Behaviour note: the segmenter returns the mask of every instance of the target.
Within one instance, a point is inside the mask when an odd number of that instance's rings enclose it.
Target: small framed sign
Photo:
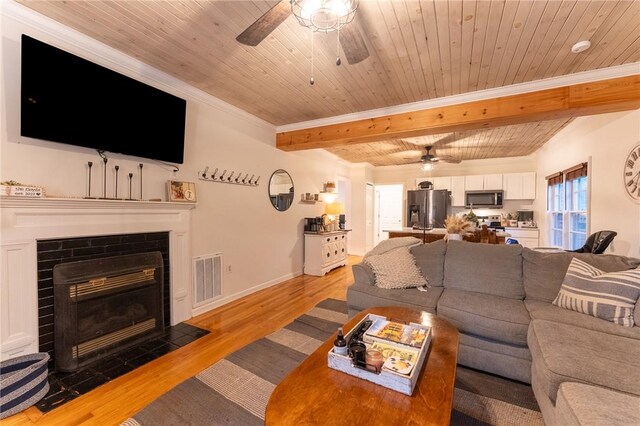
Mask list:
[[[168,196],[168,201],[173,202],[196,202],[195,183],[191,182],[174,181],[170,180],[167,182]]]

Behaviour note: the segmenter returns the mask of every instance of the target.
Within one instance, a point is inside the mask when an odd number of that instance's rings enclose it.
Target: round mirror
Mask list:
[[[290,207],[293,201],[294,193],[294,185],[291,177],[285,170],[279,169],[272,174],[269,183],[269,194],[270,200],[275,209],[279,211],[285,211]]]

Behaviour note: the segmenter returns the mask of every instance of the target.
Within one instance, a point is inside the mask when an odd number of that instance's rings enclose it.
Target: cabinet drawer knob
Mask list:
[[[326,257],[327,255],[327,258],[330,257],[330,253],[327,253]]]
[[[327,238],[326,241],[329,242],[330,242],[330,238]]]
[[[342,250],[343,254],[345,250],[344,251],[344,247]]]
[[[335,255],[339,254],[338,253],[337,249],[335,252]]]

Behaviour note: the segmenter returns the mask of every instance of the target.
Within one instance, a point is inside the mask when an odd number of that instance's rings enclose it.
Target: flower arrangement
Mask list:
[[[477,215],[472,211],[474,210],[470,210],[467,214],[465,214],[461,217],[467,221],[470,222],[470,225],[473,226],[477,225],[478,221]]]
[[[462,217],[450,215],[445,220],[444,224],[448,234],[457,234],[461,235],[470,230],[472,224],[466,219]]]

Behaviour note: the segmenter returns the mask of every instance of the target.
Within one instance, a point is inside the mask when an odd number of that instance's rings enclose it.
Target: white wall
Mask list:
[[[275,148],[275,130],[273,126],[77,32],[44,17],[16,3],[2,1],[1,22],[2,109],[1,114],[0,179],[44,186],[48,196],[81,197],[86,195],[87,160],[94,163],[93,194],[101,195],[101,160],[93,150],[25,138],[19,135],[20,85],[20,34],[26,34],[173,94],[187,100],[185,162],[175,174],[167,167],[150,160],[109,154],[109,196],[113,184],[112,165],[120,164],[121,182],[128,171],[135,174],[134,197],[138,197],[137,164],[144,163],[144,198],[166,198],[166,180],[171,179],[195,181],[199,206],[193,211],[192,255],[196,256],[217,252],[223,252],[225,265],[232,265],[232,273],[224,275],[223,296],[227,300],[301,273],[303,264],[303,218],[323,214],[323,204],[301,204],[300,193],[321,191],[323,182],[351,174],[348,164],[321,150],[299,153],[286,153]],[[268,196],[268,181],[271,173],[280,168],[287,170],[294,180],[295,198],[292,207],[284,212],[278,212],[271,205]],[[197,172],[206,166],[260,175],[260,187],[245,187],[197,180]],[[123,184],[118,195],[129,195]]]
[[[374,167],[367,163],[352,164],[350,177],[351,181],[351,212],[352,216],[351,223],[351,227],[352,231],[349,237],[351,246],[350,253],[358,255],[364,255],[367,251],[367,230],[366,223],[368,219],[373,221],[373,211],[367,211],[366,206],[366,185],[374,183]],[[374,238],[372,233],[369,238]]]
[[[624,190],[623,177],[624,161],[630,150],[640,142],[640,110],[627,112],[606,114],[579,118],[558,133],[537,152],[537,189],[538,197],[535,204],[535,215],[541,228],[541,245],[549,245],[546,220],[542,220],[546,209],[546,182],[544,177],[590,159],[590,200],[591,212],[589,233],[607,229],[618,232],[617,236],[607,252],[640,258],[640,205],[633,202]]]

